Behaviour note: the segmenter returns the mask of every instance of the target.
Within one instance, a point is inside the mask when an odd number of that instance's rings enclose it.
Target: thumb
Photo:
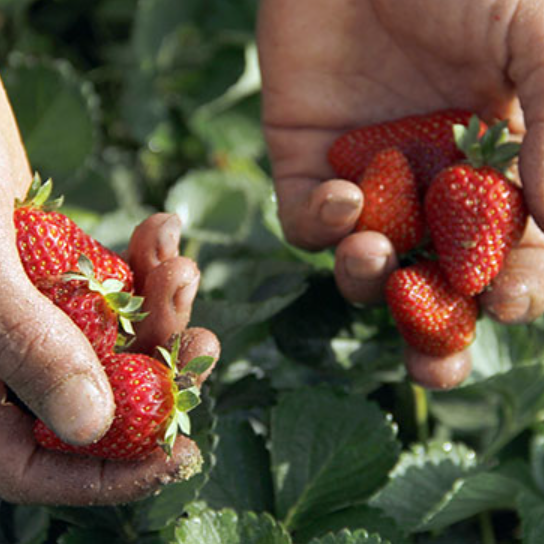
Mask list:
[[[0,293],[0,377],[30,409],[65,441],[74,444],[86,444],[97,440],[106,432],[113,418],[114,408],[113,396],[106,376],[91,346],[77,326],[34,287],[25,273],[16,250],[14,229],[0,223],[0,281],[4,287]]]
[[[544,230],[544,163],[541,159],[544,155],[544,104],[541,97],[544,92],[544,57],[542,53],[544,30],[544,14],[537,3],[522,2],[510,27],[509,43],[510,47],[509,55],[511,59],[508,74],[515,85],[523,112],[526,130],[521,149],[519,167],[526,201],[530,212],[540,228]]]

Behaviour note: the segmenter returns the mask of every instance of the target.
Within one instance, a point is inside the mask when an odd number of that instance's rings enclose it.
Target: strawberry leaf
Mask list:
[[[329,534],[321,538],[313,539],[309,544],[392,544],[389,540],[382,539],[380,535],[376,534],[369,534],[365,529],[358,530],[352,533],[352,532],[346,529],[336,534]]]
[[[480,129],[481,125],[477,116],[472,116],[469,123],[468,127],[461,124],[455,124],[453,127],[454,139],[457,146],[465,155],[468,161],[473,167],[477,168],[487,165],[492,167],[502,172],[506,171],[513,159],[519,154],[520,144],[508,141],[509,137],[508,124],[508,120],[503,120],[488,128],[486,132],[480,137]]]
[[[161,346],[158,346],[157,349],[170,369],[175,369],[175,365],[170,352],[165,348]]]
[[[219,509],[229,507],[238,511],[273,512],[273,491],[272,476],[270,470],[270,457],[264,437],[255,431],[245,413],[240,411],[219,416],[215,431],[219,438],[217,449],[215,453],[216,463],[209,476],[209,480],[201,492],[200,497],[210,508]]]
[[[370,505],[379,508],[387,515],[393,518],[400,527],[411,532],[439,529],[468,518],[490,509],[513,508],[516,494],[524,489],[527,476],[521,477],[528,469],[522,464],[503,465],[498,470],[491,470],[479,461],[475,453],[463,444],[433,443],[425,446],[418,445],[413,447],[412,451],[403,453],[399,462],[391,474],[389,483],[371,499]]]
[[[197,375],[200,375],[207,371],[212,365],[214,362],[214,358],[210,356],[199,356],[194,358],[190,361],[180,370],[180,374],[185,374],[189,373]]]
[[[189,389],[185,389],[179,392],[176,398],[176,408],[181,412],[185,412],[185,413],[190,411],[200,404],[200,393],[197,387],[192,387]]]
[[[375,405],[356,395],[348,395],[331,388],[319,387],[310,389],[303,389],[283,396],[272,414],[271,437],[271,455],[274,478],[277,515],[289,529],[298,529],[338,509],[363,502],[386,482],[389,471],[396,462],[400,448],[395,436],[395,430],[391,422]]]
[[[187,435],[191,435],[191,422],[189,416],[184,412],[180,412],[177,416],[177,423],[179,430],[183,433]]]
[[[283,526],[275,520],[268,514],[262,514],[246,513],[238,514],[233,510],[227,510],[215,511],[207,509],[199,511],[193,507],[186,518],[181,518],[175,534],[176,538],[175,543],[182,544],[292,544],[291,538]]]

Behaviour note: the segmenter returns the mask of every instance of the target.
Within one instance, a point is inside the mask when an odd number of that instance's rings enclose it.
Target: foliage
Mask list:
[[[388,544],[480,542],[540,542],[544,509],[544,322],[504,328],[482,317],[472,352],[475,369],[468,383],[448,393],[429,393],[431,439],[419,436],[414,416],[414,399],[402,365],[402,344],[385,308],[353,308],[340,297],[332,280],[333,253],[310,254],[289,246],[281,236],[260,122],[260,84],[255,43],[256,0],[0,0],[0,71],[16,113],[33,168],[53,177],[66,198],[65,210],[92,235],[115,249],[124,249],[134,226],[154,211],[178,213],[184,224],[182,252],[198,261],[203,279],[192,322],[217,332],[223,345],[222,356],[205,396],[206,402],[194,412],[194,433],[206,461],[203,474],[185,483],[169,486],[159,495],[129,505],[95,508],[48,508],[0,504],[0,542],[8,544],[82,544],[98,542],[152,544]]]

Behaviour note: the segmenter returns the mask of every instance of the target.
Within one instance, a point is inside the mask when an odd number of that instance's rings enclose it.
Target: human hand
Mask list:
[[[12,401],[12,391],[33,412],[66,441],[73,444],[87,444],[100,438],[111,424],[114,410],[113,396],[106,376],[88,341],[68,317],[37,291],[25,274],[16,250],[13,222],[13,204],[15,197],[23,197],[31,181],[30,171],[6,96],[0,86],[0,178],[3,184],[0,194],[0,275],[3,285],[0,295],[0,449],[0,498],[17,503],[80,505],[121,503],[143,497],[168,482],[182,479],[199,458],[198,448],[189,438],[179,436],[170,459],[160,450],[141,462],[118,462],[73,456],[42,449],[35,442],[32,429],[35,418]],[[178,255],[180,223],[176,216],[156,213],[136,229],[130,243],[127,257],[134,272],[137,288],[146,298],[144,309],[155,317],[138,324],[136,349],[150,353],[156,345],[165,344],[172,334],[182,333],[182,364],[199,355],[219,356],[219,345],[214,335],[205,329],[186,329],[199,281],[199,271],[193,262]]]
[[[448,108],[458,108],[476,112],[486,123],[498,118],[509,118],[511,132],[524,137],[520,158],[520,170],[526,201],[537,224],[532,221],[518,247],[511,252],[503,270],[480,300],[485,310],[502,323],[531,321],[544,311],[544,236],[537,226],[544,227],[544,166],[541,159],[544,151],[544,129],[541,120],[540,96],[544,81],[540,75],[541,58],[539,45],[544,27],[543,2],[534,0],[513,4],[508,1],[448,4],[419,0],[400,3],[393,0],[348,1],[303,0],[293,3],[286,0],[262,0],[258,36],[263,83],[263,121],[273,168],[281,222],[289,242],[312,251],[336,245],[335,277],[340,291],[351,302],[370,303],[381,300],[384,282],[399,262],[390,241],[381,234],[369,231],[351,234],[363,206],[364,196],[355,184],[336,178],[326,159],[329,146],[339,135],[352,128]],[[408,372],[419,382],[431,387],[446,388],[461,382],[471,368],[466,350],[445,359],[421,355],[409,348],[406,358]]]

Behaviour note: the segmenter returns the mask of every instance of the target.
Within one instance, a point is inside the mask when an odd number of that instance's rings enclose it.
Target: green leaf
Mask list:
[[[135,228],[152,213],[151,209],[138,207],[131,209],[119,209],[113,212],[102,215],[101,220],[90,229],[88,233],[108,248],[117,249],[125,249]]]
[[[359,530],[352,533],[348,530],[344,530],[339,533],[327,535],[321,538],[313,539],[309,544],[392,544],[387,540],[383,540],[378,534],[370,534],[364,530]]]
[[[16,116],[22,136],[32,167],[37,170],[44,176],[54,178],[56,191],[62,193],[64,189],[84,168],[95,152],[98,138],[97,134],[98,100],[89,82],[83,82],[66,61],[34,60],[15,54],[10,57],[8,66],[2,71],[2,77]]]
[[[249,235],[253,217],[257,211],[258,200],[259,196],[255,191],[255,186],[250,183],[248,179],[232,172],[213,170],[201,170],[191,172],[179,180],[170,191],[165,204],[166,211],[179,214],[187,236],[209,243],[230,243],[241,240]]]
[[[269,454],[263,438],[255,433],[245,414],[233,414],[220,417],[216,429],[219,440],[216,452],[216,463],[211,472],[209,480],[201,493],[201,497],[211,508],[218,509],[229,507],[234,509],[238,512],[247,511],[261,512],[266,511],[273,512],[273,493]]]
[[[471,377],[466,383],[476,382],[507,371],[516,366],[531,364],[541,361],[544,355],[544,335],[542,318],[531,324],[505,326],[495,322],[486,316],[478,321],[475,341],[470,348],[473,365],[473,371]]]
[[[403,454],[399,463],[391,474],[390,482],[372,498],[371,505],[380,508],[406,530],[417,532],[442,528],[490,509],[512,507],[517,493],[523,488],[523,484],[516,478],[515,473],[507,468],[491,471],[478,464],[475,453],[462,444],[443,443],[416,447],[411,451]]]
[[[488,457],[494,455],[513,438],[537,419],[539,413],[544,407],[544,366],[539,363],[515,367],[504,373],[495,375],[485,380],[458,389],[454,391],[435,394],[435,398],[455,399],[459,395],[467,395],[487,401],[488,409],[493,414],[498,424],[485,447],[485,453]]]
[[[176,399],[176,408],[182,412],[188,412],[190,411],[200,404],[200,397],[198,388],[194,387],[196,388],[186,389],[179,392]]]
[[[249,326],[265,321],[286,307],[303,293],[306,288],[306,284],[299,284],[295,289],[288,293],[275,295],[256,302],[236,302],[225,300],[207,300],[197,299],[193,308],[192,321],[192,326],[200,326],[211,329],[222,341]]]
[[[364,501],[386,482],[389,471],[397,461],[400,447],[395,437],[396,431],[390,420],[373,404],[358,396],[344,394],[328,388],[301,389],[281,397],[279,404],[272,412],[271,433],[271,446],[272,464],[276,497],[276,513],[291,531],[310,523],[326,514]]]
[[[186,364],[184,368],[180,372],[180,374],[192,373],[198,375],[200,375],[207,371],[211,367],[214,362],[214,358],[210,356],[199,356],[194,358]]]
[[[535,485],[539,490],[540,492],[544,494],[544,428],[541,423],[537,427],[530,441],[529,459],[531,468],[531,472]]]
[[[320,274],[308,278],[308,289],[288,306],[272,317],[271,324],[271,331],[275,341],[282,352],[291,359],[314,367],[327,364],[332,365],[336,364],[337,358],[333,344],[342,330],[346,330],[350,327],[352,320],[351,307],[339,293],[333,277],[329,275]],[[326,313],[323,308],[327,309]]]
[[[520,495],[517,504],[518,512],[522,522],[522,539],[523,544],[541,544],[544,531],[544,500],[535,494],[526,492]]]
[[[173,33],[183,24],[191,21],[195,14],[195,9],[198,4],[197,0],[190,0],[181,3],[175,0],[143,0],[138,3],[138,7],[135,14],[133,40],[134,51],[140,67],[145,71],[154,71],[157,67],[161,49],[167,36]]]
[[[231,510],[224,510],[217,512],[210,510],[205,510],[196,515],[191,516],[187,519],[181,520],[176,530],[176,542],[182,544],[291,544],[291,538],[284,528],[268,514],[243,513],[239,515]]]
[[[335,512],[320,518],[310,525],[296,531],[295,538],[297,543],[305,543],[309,541],[313,538],[322,537],[327,534],[339,532],[345,528],[353,532],[359,530],[365,530],[371,534],[377,533],[383,538],[395,544],[410,544],[410,540],[398,526],[394,520],[384,515],[381,510],[365,505],[355,506]]]

